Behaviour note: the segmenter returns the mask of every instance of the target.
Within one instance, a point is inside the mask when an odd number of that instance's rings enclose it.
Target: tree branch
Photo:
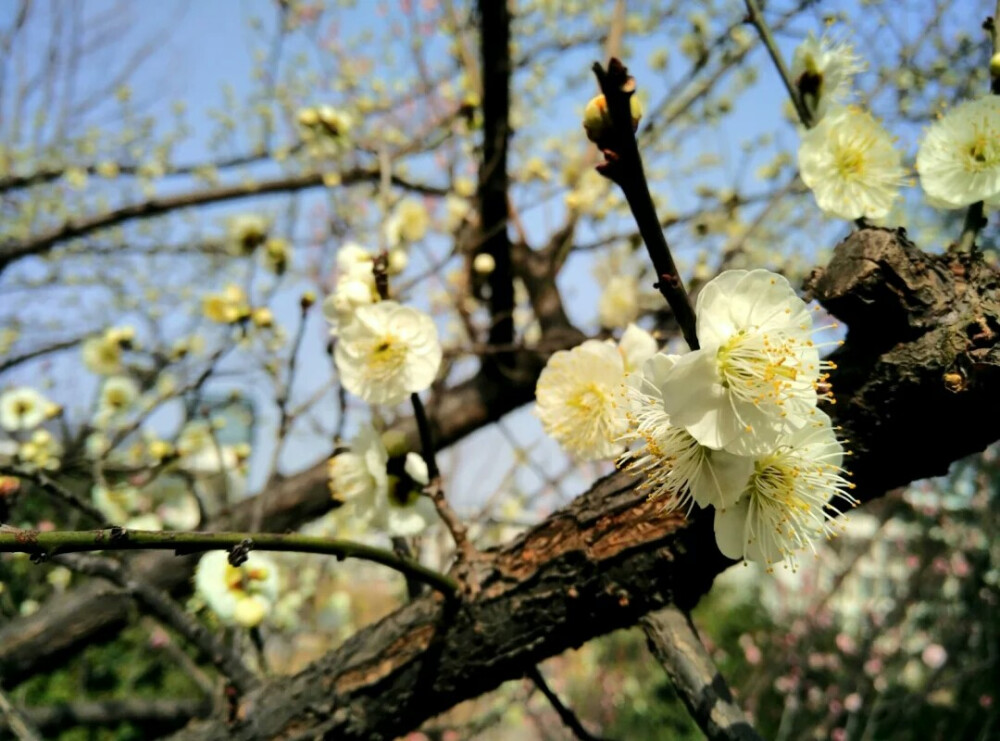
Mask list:
[[[698,636],[688,616],[674,606],[670,606],[643,618],[642,623],[651,651],[663,666],[692,717],[710,741],[762,741],[760,737],[752,727],[742,711],[735,703],[726,682],[715,666]]]
[[[531,666],[527,671],[526,675],[544,695],[558,715],[565,726],[573,733],[574,737],[582,741],[600,741],[600,739],[588,732],[574,712],[562,702],[558,696],[549,686],[537,666]]]
[[[13,262],[29,256],[43,254],[59,243],[87,235],[96,231],[134,220],[146,219],[176,210],[256,196],[292,192],[324,185],[324,173],[306,173],[266,180],[192,191],[147,200],[76,220],[70,219],[59,226],[20,242],[10,242],[0,245],[0,273]],[[341,174],[342,185],[351,185],[361,182],[378,182],[380,175],[379,169],[353,168]],[[427,194],[442,196],[448,193],[447,189],[416,183],[394,176],[393,184]]]
[[[605,154],[606,161],[598,166],[598,171],[619,185],[630,207],[658,277],[657,287],[673,311],[686,342],[692,351],[699,349],[694,311],[666,240],[650,194],[632,124],[631,99],[635,89],[634,81],[620,61],[613,57],[606,72],[598,62],[592,67],[607,102],[607,110],[611,118],[610,132],[597,144]]]
[[[293,534],[224,532],[145,531],[114,528],[105,530],[44,532],[11,528],[0,532],[0,552],[21,552],[45,558],[66,554],[102,551],[151,550],[169,550],[180,555],[215,550],[226,550],[249,543],[252,550],[334,555],[339,560],[354,558],[380,564],[427,584],[445,594],[453,594],[459,585],[453,580],[413,560],[400,557],[392,551],[351,541]],[[116,577],[106,565],[98,575],[114,581]]]
[[[55,559],[60,563],[77,572],[106,579],[127,592],[148,612],[156,616],[202,653],[233,685],[242,695],[260,682],[238,654],[225,644],[221,636],[184,611],[168,594],[130,575],[121,563],[110,558],[78,555],[62,556]]]
[[[488,278],[490,290],[489,303],[491,319],[489,342],[495,345],[511,344],[514,337],[514,296],[510,238],[507,232],[508,211],[508,185],[507,156],[509,135],[510,83],[512,68],[510,52],[510,29],[511,17],[507,0],[478,0],[482,79],[483,139],[483,157],[479,174],[479,193],[480,227],[483,236],[480,251],[493,257],[495,265]],[[510,358],[498,357],[489,362],[508,366]]]

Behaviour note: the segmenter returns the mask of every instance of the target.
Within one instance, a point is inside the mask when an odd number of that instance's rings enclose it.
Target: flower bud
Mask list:
[[[476,255],[473,261],[473,270],[477,273],[485,275],[494,272],[496,265],[495,259],[490,253],[481,253]]]
[[[598,144],[610,133],[612,124],[611,117],[608,111],[607,102],[604,95],[597,95],[589,101],[584,110],[583,124],[589,139]],[[642,114],[642,105],[634,94],[629,98],[633,131],[637,130]]]

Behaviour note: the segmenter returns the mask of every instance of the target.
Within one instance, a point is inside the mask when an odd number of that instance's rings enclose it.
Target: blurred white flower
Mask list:
[[[35,428],[46,420],[50,406],[49,400],[38,391],[30,387],[16,387],[0,394],[0,427],[8,431],[13,432],[28,430]]]
[[[259,625],[270,611],[278,597],[279,577],[277,566],[272,560],[257,552],[251,551],[246,561],[239,567],[232,566],[228,560],[228,554],[223,551],[211,551],[201,558],[195,571],[195,587],[197,592],[223,623],[240,625],[249,628]]]
[[[950,110],[929,128],[918,150],[916,165],[921,184],[933,205],[947,209],[958,209],[983,200],[990,206],[1000,205],[1000,95],[988,95],[977,100],[963,102]]]
[[[270,228],[270,222],[261,215],[252,213],[236,214],[229,218],[227,225],[227,248],[230,254],[237,256],[246,256],[252,254],[256,248],[265,242]]]
[[[411,452],[406,455],[402,469],[394,468],[395,473],[389,474],[390,459],[382,438],[369,424],[359,430],[348,450],[331,458],[328,465],[329,485],[332,496],[345,502],[344,512],[353,525],[361,523],[375,530],[395,535],[406,536],[418,534],[436,520],[436,511],[430,499],[419,492],[429,481],[426,464],[420,456]]]
[[[133,349],[135,341],[135,332],[131,326],[109,328],[101,336],[88,338],[82,345],[82,356],[84,364],[90,371],[99,375],[110,375],[120,372],[124,350]]]
[[[389,484],[387,475],[388,454],[379,434],[371,425],[365,425],[358,432],[352,441],[349,449],[334,456],[328,461],[328,483],[331,494],[335,499],[348,503],[362,500],[386,498]]]
[[[128,376],[112,376],[105,381],[101,389],[98,407],[98,414],[112,417],[128,410],[139,398],[140,392],[138,384]]]
[[[601,326],[610,329],[624,327],[637,319],[640,312],[640,290],[638,278],[630,275],[612,275],[606,282],[598,303],[598,315]]]
[[[828,215],[849,220],[865,217],[879,219],[888,214],[905,181],[906,171],[902,164],[902,153],[894,147],[894,138],[869,113],[853,107],[838,107],[831,109],[821,122],[803,134],[798,154],[799,169],[803,180],[812,191],[819,207]]]
[[[36,429],[28,441],[21,444],[18,453],[18,457],[23,466],[31,470],[57,470],[60,465],[60,459],[64,451],[62,444],[46,429]]]
[[[634,324],[628,324],[618,343],[618,347],[623,357],[626,372],[629,373],[640,370],[647,361],[655,355],[658,349],[658,343],[650,333]]]
[[[340,337],[335,350],[335,362],[341,383],[349,392],[372,404],[394,405],[404,401],[410,394],[426,390],[435,379],[442,359],[442,351],[434,323],[430,316],[414,308],[403,306],[394,301],[381,301],[375,304],[358,307],[354,312],[353,319],[340,329]]]
[[[424,238],[430,224],[430,217],[422,202],[412,198],[406,198],[398,203],[385,223],[384,229],[387,242],[389,246],[394,248],[404,244],[411,244],[419,241]]]
[[[849,96],[854,75],[863,70],[865,66],[849,43],[836,43],[824,36],[818,39],[811,33],[794,51],[790,73],[803,101],[813,117],[814,124],[822,119],[832,104],[843,103]]]

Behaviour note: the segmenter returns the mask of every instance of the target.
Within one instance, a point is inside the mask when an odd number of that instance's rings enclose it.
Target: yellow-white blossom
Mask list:
[[[195,587],[197,592],[223,623],[240,625],[246,628],[252,628],[260,624],[271,610],[278,597],[279,577],[277,566],[270,558],[252,550],[243,564],[237,567],[230,565],[227,552],[211,551],[201,558],[195,571]]]
[[[112,376],[105,381],[101,389],[98,407],[98,413],[110,417],[120,414],[128,410],[137,400],[140,394],[139,386],[132,378],[125,376]]]
[[[217,323],[230,324],[248,318],[250,314],[250,307],[244,290],[238,285],[231,283],[226,286],[222,292],[205,294],[202,300],[202,313],[209,320]]]
[[[640,296],[641,292],[638,279],[630,275],[619,274],[610,276],[606,281],[598,303],[598,316],[601,326],[610,329],[624,327],[638,318],[641,309]]]
[[[536,413],[545,431],[569,453],[579,460],[597,460],[614,458],[624,448],[621,439],[628,427],[623,405],[624,386],[628,370],[625,353],[612,341],[587,340],[574,348],[554,353],[540,375],[536,388]],[[637,341],[633,333],[627,342],[638,349],[645,345],[650,353],[655,352],[655,340],[651,345]],[[641,350],[632,352],[629,361],[639,368],[646,359]]]
[[[839,513],[829,505],[835,495],[850,503],[855,502],[849,492],[854,486],[846,480],[843,464],[844,451],[827,416],[819,411],[809,424],[780,440],[774,450],[753,460],[752,472],[737,502],[733,505],[716,511],[715,530],[718,546],[725,556],[762,562],[769,567],[786,560],[793,570],[797,568],[797,553],[805,549],[815,549],[814,541],[822,537],[832,537],[838,532],[834,522]]]
[[[723,508],[732,505],[743,490],[753,467],[753,460],[703,446],[683,428],[672,425],[665,408],[661,387],[679,357],[658,354],[647,360],[642,369],[641,382],[626,385],[628,429],[622,440],[635,446],[619,459],[619,465],[644,476],[641,486],[651,497],[662,501],[663,508],[668,511],[678,508],[689,511],[695,503],[701,507],[713,506]]]
[[[18,451],[19,461],[27,468],[33,470],[57,470],[60,465],[60,459],[64,452],[62,444],[47,430],[37,428],[27,442],[22,443]]]
[[[390,247],[395,247],[405,244],[410,244],[420,241],[426,235],[430,222],[430,217],[423,203],[415,198],[406,198],[398,203],[385,223],[384,229],[387,242]]]
[[[49,400],[34,388],[28,387],[16,387],[0,394],[0,427],[11,432],[15,432],[32,429],[40,425],[46,420],[50,406]]]
[[[251,254],[267,239],[270,223],[265,217],[254,213],[245,213],[230,217],[227,226],[227,248],[230,253],[237,256],[246,256]]]
[[[803,180],[812,191],[819,207],[830,216],[851,220],[863,217],[878,219],[888,214],[906,178],[901,152],[895,147],[893,137],[869,113],[853,107],[837,107],[831,109],[817,125],[803,134],[798,154],[799,169]]]
[[[804,103],[812,115],[814,124],[823,118],[832,105],[845,102],[849,98],[854,75],[864,69],[864,65],[849,43],[835,43],[824,35],[818,39],[811,33],[794,51],[790,73]]]
[[[300,133],[310,154],[315,157],[333,157],[344,151],[348,145],[354,118],[348,113],[333,106],[327,104],[301,109],[298,114]]]
[[[831,364],[819,359],[818,350],[811,338],[814,331],[810,311],[783,276],[764,270],[724,272],[704,286],[696,302],[697,335],[702,349],[680,356],[659,382],[665,410],[674,425],[682,427],[704,446],[740,455],[755,455],[773,449],[781,437],[804,425],[817,414],[817,390]]]
[[[128,326],[110,328],[99,336],[87,339],[82,345],[82,356],[84,364],[89,370],[98,375],[112,375],[121,371],[124,351],[135,348],[135,332],[133,328]]]
[[[372,404],[394,405],[404,401],[410,394],[426,390],[435,379],[443,356],[437,330],[430,316],[414,308],[403,306],[394,301],[382,301],[371,305],[357,307],[350,322],[341,328],[334,356],[341,384],[351,393]]]
[[[355,526],[360,523],[375,530],[403,536],[414,535],[422,531],[435,520],[436,514],[431,499],[420,495],[420,488],[428,483],[427,468],[423,459],[411,452],[406,455],[402,467],[394,466],[394,473],[389,473],[390,457],[382,438],[372,426],[366,425],[360,429],[347,450],[331,458],[328,465],[329,487],[334,498],[345,502],[345,512]]]
[[[262,253],[262,257],[265,268],[276,275],[283,275],[286,271],[291,260],[291,247],[287,240],[275,237],[266,240]]]
[[[1000,205],[1000,95],[988,95],[977,100],[963,102],[949,111],[928,129],[917,154],[916,165],[921,184],[933,205],[948,209],[958,209],[983,200],[991,206]]]

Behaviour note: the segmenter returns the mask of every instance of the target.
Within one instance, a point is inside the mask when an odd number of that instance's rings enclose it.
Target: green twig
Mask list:
[[[127,530],[123,528],[83,531],[43,532],[10,528],[0,531],[0,552],[19,552],[32,554],[42,558],[69,553],[101,551],[140,550],[174,550],[180,555],[211,550],[231,549],[248,541],[252,550],[309,553],[332,555],[340,559],[354,558],[378,563],[419,580],[448,595],[452,594],[459,588],[456,581],[413,560],[399,557],[391,551],[350,541],[294,534],[215,532],[182,532]]]

